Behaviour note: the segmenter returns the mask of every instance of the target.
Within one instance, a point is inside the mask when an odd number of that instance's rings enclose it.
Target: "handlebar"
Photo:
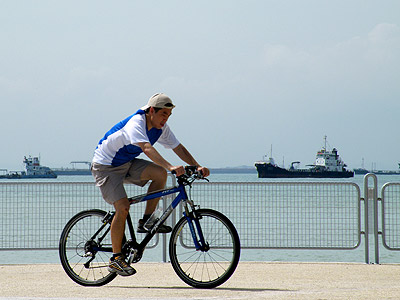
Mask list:
[[[177,177],[178,183],[189,184],[191,184],[194,180],[198,179],[202,179],[208,181],[210,181],[208,179],[203,176],[202,172],[197,170],[197,166],[185,166],[185,174],[182,175]],[[176,174],[176,172],[175,171],[171,171],[172,174]]]

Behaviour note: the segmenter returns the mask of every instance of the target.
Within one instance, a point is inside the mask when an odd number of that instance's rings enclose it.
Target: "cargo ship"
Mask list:
[[[398,163],[399,170],[368,170],[362,167],[363,168],[356,168],[354,169],[354,173],[358,175],[364,175],[368,173],[372,173],[376,175],[400,175],[400,163]]]
[[[23,162],[25,166],[25,171],[7,171],[6,169],[2,169],[5,174],[0,175],[0,179],[4,178],[9,179],[15,179],[48,178],[57,178],[57,175],[48,167],[40,165],[40,161],[39,157],[33,157],[29,156],[28,159],[25,155]]]
[[[85,175],[92,175],[90,168],[92,162],[88,161],[73,161],[70,164],[73,166],[69,168],[53,168],[54,173],[58,175],[68,176]],[[78,168],[75,166],[79,165],[80,164],[86,165],[86,168]]]
[[[275,163],[271,156],[267,161],[260,161],[255,163],[259,178],[349,178],[354,176],[354,172],[346,169],[347,165],[343,162],[339,156],[336,148],[333,148],[332,151],[328,151],[326,145],[326,136],[324,137],[325,143],[321,150],[317,152],[315,163],[308,166],[311,168],[305,169],[296,168],[301,163],[297,161],[292,162],[290,168],[288,169],[280,167]]]

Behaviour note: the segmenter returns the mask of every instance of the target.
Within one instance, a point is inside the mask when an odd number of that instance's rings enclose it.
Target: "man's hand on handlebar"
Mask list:
[[[194,172],[196,167],[194,166],[185,167],[181,166],[173,166],[171,169],[171,173],[176,175],[178,177],[187,173],[186,167],[188,169],[193,168],[195,169],[190,172]],[[206,177],[209,176],[210,172],[208,168],[204,167],[197,167],[197,171],[202,177]]]
[[[204,167],[199,167],[197,168],[198,172],[200,172],[204,178],[205,177],[206,177],[210,175],[210,172],[208,168]]]
[[[176,175],[178,177],[185,174],[186,172],[184,167],[182,166],[173,166],[170,171],[171,171],[171,173]]]

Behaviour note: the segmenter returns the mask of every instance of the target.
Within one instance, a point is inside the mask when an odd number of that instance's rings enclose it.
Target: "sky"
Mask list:
[[[292,161],[301,161],[303,166],[314,162],[316,152],[323,146],[325,134],[330,148],[335,147],[349,168],[361,167],[391,170],[396,169],[400,158],[399,118],[400,106],[400,1],[320,0],[174,1],[24,1],[0,0],[0,124],[1,128],[0,169],[21,170],[23,156],[41,156],[41,164],[52,167],[70,167],[70,161],[91,161],[96,144],[111,127],[143,106],[154,93],[163,92],[170,96],[176,106],[168,123],[181,143],[186,146],[200,164],[210,167],[252,166],[265,155],[272,155],[277,163],[288,167]],[[182,164],[172,151],[156,146],[161,154],[173,164]]]

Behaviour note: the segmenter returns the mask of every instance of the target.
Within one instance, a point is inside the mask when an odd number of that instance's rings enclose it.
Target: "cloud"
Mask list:
[[[109,75],[109,70],[103,67],[95,68],[74,67],[69,72],[66,85],[68,90],[72,90],[77,89],[89,84],[90,85],[104,83]]]
[[[313,66],[317,70],[328,66],[333,68],[337,68],[343,65],[348,67],[357,63],[361,63],[371,65],[385,63],[399,62],[400,40],[400,28],[395,24],[382,23],[377,25],[365,36],[356,36],[338,43],[317,49],[311,47],[305,50],[281,44],[265,44],[263,52],[263,62],[265,67],[279,67],[286,68],[290,67],[295,69]]]
[[[270,88],[277,86],[282,87],[282,81],[292,88],[291,95],[306,96],[318,101],[322,98],[329,98],[344,102],[350,101],[363,101],[360,99],[373,99],[379,97],[392,102],[399,90],[398,80],[400,65],[400,28],[395,24],[382,23],[377,25],[367,34],[353,37],[334,44],[318,47],[310,45],[307,49],[299,49],[293,46],[280,44],[273,45],[269,44],[265,45],[262,58],[264,71],[270,80]]]
[[[393,24],[382,23],[377,25],[373,29],[368,35],[366,41],[367,46],[365,50],[364,55],[365,60],[369,61],[376,64],[392,64],[394,63],[399,64],[400,60],[400,29],[397,25]]]
[[[375,26],[372,31],[368,33],[368,38],[371,43],[382,43],[393,42],[398,43],[400,39],[400,27],[395,24],[382,23]]]
[[[32,84],[28,81],[24,79],[12,79],[4,77],[0,77],[0,91],[11,93],[24,93],[31,90],[32,88]]]
[[[312,58],[312,56],[307,52],[292,48],[286,45],[278,44],[274,45],[272,44],[268,44],[264,46],[264,54],[263,61],[266,66],[271,67],[275,66],[290,67],[296,67],[303,66],[309,63]]]

